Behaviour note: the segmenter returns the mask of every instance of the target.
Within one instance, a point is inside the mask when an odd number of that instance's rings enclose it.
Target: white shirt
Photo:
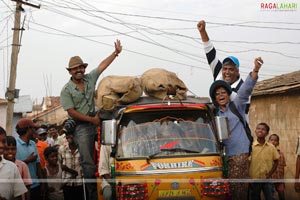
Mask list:
[[[1,154],[2,159],[0,162],[0,196],[5,198],[8,200],[14,199],[14,198],[19,196],[27,192],[27,190],[22,179],[19,171],[16,165],[12,162],[4,159],[2,155]]]
[[[107,174],[111,174],[111,165],[113,162],[113,158],[110,157],[111,150],[111,146],[109,145],[101,145],[100,152],[100,158],[98,171],[99,171],[100,176]],[[102,180],[102,189],[106,186],[110,185],[103,177]]]

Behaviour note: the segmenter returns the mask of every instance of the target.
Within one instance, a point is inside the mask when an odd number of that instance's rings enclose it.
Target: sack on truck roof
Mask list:
[[[188,89],[182,80],[178,78],[176,74],[174,73],[161,68],[153,68],[143,73],[141,77],[141,84],[146,95],[156,98],[160,99],[164,99],[168,98],[170,94],[176,98],[181,100],[186,99]]]
[[[106,110],[112,110],[117,106],[121,104],[127,104],[135,101],[141,96],[143,91],[140,83],[140,79],[136,77],[130,76],[107,76],[100,81],[97,88],[97,94],[96,105],[101,111],[101,109]]]

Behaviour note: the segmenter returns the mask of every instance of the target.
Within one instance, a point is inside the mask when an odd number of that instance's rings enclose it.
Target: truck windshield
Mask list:
[[[207,114],[206,116],[207,111],[198,110],[194,111],[179,110],[181,111],[166,112],[162,111],[153,113],[132,113],[125,115],[121,123],[119,131],[119,137],[117,153],[117,157],[121,158],[124,157],[144,157],[151,158],[157,156],[164,156],[201,153],[201,154],[212,153],[216,153],[218,150],[215,137],[211,128],[211,120]]]

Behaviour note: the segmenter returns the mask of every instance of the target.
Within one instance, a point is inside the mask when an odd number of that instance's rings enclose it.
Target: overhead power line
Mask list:
[[[199,21],[195,20],[183,19],[177,18],[173,18],[157,16],[142,15],[132,14],[117,12],[106,11],[97,9],[91,9],[77,8],[68,6],[54,5],[61,8],[62,8],[80,11],[97,12],[111,14],[121,15],[125,16],[138,17],[151,19],[168,20],[186,22],[196,23]],[[284,30],[288,30],[299,31],[300,29],[300,28],[281,27],[265,26],[245,25],[241,23],[227,23],[211,22],[207,21],[207,24],[219,25],[222,26],[232,26],[250,28],[270,29]],[[282,24],[286,25],[287,24],[291,24],[288,22],[277,22],[277,24]],[[260,22],[266,24],[269,22]],[[291,23],[292,25],[296,23]],[[246,22],[249,23],[251,22]],[[254,22],[257,23],[259,22]]]
[[[221,51],[227,53],[239,53],[254,52],[252,51],[259,52],[264,52],[276,54],[281,55],[285,57],[291,58],[298,59],[300,58],[299,56],[293,56],[287,55],[283,53],[275,51],[264,50],[260,49],[249,49],[247,50],[235,51],[231,51],[219,50],[217,51]]]
[[[69,9],[71,7],[67,4],[69,3],[78,7],[78,11],[91,17],[94,17],[116,24],[116,23],[122,25],[122,22],[112,21],[91,13],[87,10],[91,10],[90,8],[86,9],[81,6],[87,6],[85,5],[80,5],[72,2],[66,1],[62,1],[65,2]],[[113,31],[117,34],[128,36],[134,38],[132,39],[137,39],[143,42],[149,43],[158,46],[160,46],[155,43],[157,42],[149,41],[144,39],[138,38],[121,33],[114,30],[110,30],[108,31]],[[50,7],[44,6],[44,8],[48,8],[49,11],[69,17],[73,16],[65,12],[56,10]],[[161,31],[161,30],[152,27],[146,26],[139,24],[135,24],[127,23],[123,21],[126,24],[130,25],[141,26],[140,27],[136,27],[137,29],[135,30],[140,30],[140,28],[141,27],[147,28],[150,30]],[[82,19],[76,15],[77,16],[72,17],[74,20],[74,18],[96,26],[99,27],[99,25],[94,23],[97,21],[92,20],[88,21],[87,18]],[[170,35],[174,35],[174,36],[190,38],[190,39],[195,40],[195,38],[180,34],[174,33],[165,32],[162,34]],[[202,56],[196,55],[191,55],[197,58],[198,58]],[[148,33],[157,35],[161,35],[160,34],[156,34],[148,31]],[[192,58],[185,52],[186,55],[183,56],[187,57]],[[104,30],[109,30],[105,27],[100,27],[106,29]],[[202,63],[207,63],[204,61],[199,61]],[[183,55],[179,52],[175,52],[177,53],[181,55]],[[148,39],[150,39],[146,36],[143,36]],[[280,54],[283,56],[286,54]],[[281,65],[279,64],[275,64],[279,66]],[[57,5],[55,4],[51,3],[53,4],[51,5]],[[108,14],[103,13],[103,14],[108,15]],[[94,22],[92,24],[90,21]],[[207,59],[203,58],[201,58],[205,60]],[[196,39],[199,41],[199,38]],[[219,51],[222,52],[222,49]],[[56,6],[54,7],[58,7],[60,6]],[[91,9],[94,10],[96,9]],[[279,54],[281,53],[280,51]]]
[[[123,48],[123,50],[136,54],[159,60],[182,65],[204,70],[210,70],[210,69],[193,65],[185,63],[177,62],[173,60],[166,59],[151,55],[142,53],[140,52],[134,51],[129,49]],[[39,26],[43,27],[60,32],[71,35],[75,37],[76,37],[93,42],[101,44],[107,46],[114,47],[113,45],[102,42],[95,40],[91,40],[93,39],[83,37],[72,33],[67,33],[69,32],[64,31],[54,28],[31,21],[31,23],[32,23]]]
[[[155,41],[144,34],[142,36],[148,39],[147,40],[131,36],[129,34],[134,32],[138,32],[142,30],[150,34],[155,35],[161,35],[176,36],[181,38],[183,37],[188,38],[192,40],[199,40],[199,38],[194,38],[186,35],[162,31],[162,29],[158,29],[153,27],[147,26],[140,24],[135,24],[129,23],[123,20],[121,21],[115,20],[117,21],[108,20],[103,17],[96,15],[86,10],[91,10],[91,9],[87,9],[79,8],[78,11],[91,17],[95,17],[115,24],[127,24],[131,27],[131,31],[121,32],[117,32],[104,26],[100,26],[102,28],[110,31],[114,31],[113,35],[121,35],[128,36],[134,39],[151,44],[165,48],[164,46],[160,45]],[[56,10],[48,6],[45,7],[49,11],[68,17],[71,17],[72,19],[79,20],[85,23],[95,26],[99,27],[99,24],[98,24],[93,20],[87,20],[87,18],[81,18],[75,15],[71,15],[63,11]],[[178,52],[174,52],[183,55],[182,54],[186,57],[190,59],[194,59],[203,64],[207,65],[206,59],[199,55],[194,55],[190,53],[182,51]],[[52,33],[48,32],[48,34],[52,34],[77,37],[81,37],[83,39],[88,39],[85,37],[98,37],[96,36],[85,36],[73,35],[66,32],[65,33],[59,32],[62,34]],[[150,57],[161,60],[166,60],[161,58],[152,56],[138,52],[127,50],[127,51]],[[169,62],[170,62],[182,65],[187,66],[187,63],[182,63],[171,60],[167,60]],[[193,68],[196,68],[205,70],[209,70],[207,67],[203,68],[193,65],[188,65]],[[110,12],[101,12],[105,15],[111,17]],[[166,39],[170,39],[176,41],[170,37],[165,37]],[[100,42],[93,40],[89,40],[93,42],[99,43]],[[51,4],[58,8],[57,4]],[[174,49],[170,48],[168,50],[174,51]],[[205,59],[205,61],[200,60],[198,58]],[[36,29],[34,30],[42,32]],[[222,50],[217,49],[221,52]],[[271,75],[265,75],[268,76],[273,76]],[[62,1],[63,3],[67,1]],[[67,7],[70,9],[70,6]],[[35,22],[30,21],[33,23]],[[67,5],[67,3],[64,4]],[[181,43],[177,41],[176,42]],[[97,9],[92,9],[93,10]],[[192,21],[195,22],[197,21]],[[113,45],[108,45],[111,46]]]
[[[147,43],[165,48],[167,48],[166,46],[161,45],[157,44],[157,42],[147,40],[139,38],[129,35],[124,34],[118,31],[105,27],[102,26],[93,22],[91,22],[85,19],[80,18],[77,16],[71,15],[67,13],[60,11],[57,10],[52,8],[47,10],[69,17],[70,17],[73,19],[77,19],[96,26],[116,33],[124,35],[128,37],[142,41]],[[123,25],[125,24],[123,23],[122,23],[105,19],[96,15],[90,13],[90,12],[88,11],[92,9],[86,9],[82,8],[78,5],[80,8],[81,9],[77,9],[81,12],[87,12],[86,14],[90,16],[99,18],[112,23],[117,23]],[[167,34],[175,35],[176,36],[189,38],[195,40],[195,38],[187,36],[180,34],[168,33],[164,32]],[[291,58],[297,58],[299,57],[291,56],[286,56],[286,54],[279,52],[274,51],[269,53],[274,53]],[[190,56],[185,52],[184,52],[181,50],[176,50],[178,54],[182,55],[183,56]],[[153,30],[160,31],[159,29],[153,28],[148,26],[140,25],[141,26],[149,28],[152,28]],[[246,52],[253,51],[255,50],[250,49],[248,50],[244,51]],[[193,55],[195,56],[195,58],[200,56],[198,55]],[[263,51],[268,52],[265,50],[260,50]],[[175,49],[171,49],[173,52],[174,50]],[[199,40],[198,37],[197,40]],[[226,51],[222,50],[225,52],[226,52]],[[227,51],[228,54],[229,52]],[[235,52],[230,52],[233,53]],[[167,49],[169,49],[170,50],[170,48]]]

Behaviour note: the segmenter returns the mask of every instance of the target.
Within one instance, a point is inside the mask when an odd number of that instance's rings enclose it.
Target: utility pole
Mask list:
[[[15,85],[16,81],[17,69],[18,56],[20,44],[20,32],[22,29],[20,28],[21,12],[23,11],[22,4],[23,4],[37,8],[41,8],[38,6],[31,4],[27,2],[23,2],[22,0],[11,0],[16,2],[16,8],[14,26],[13,31],[13,41],[12,45],[11,62],[10,73],[9,86],[7,92],[7,97],[8,103],[6,119],[6,129],[7,135],[12,135],[13,114],[14,108],[14,100],[16,95]]]

